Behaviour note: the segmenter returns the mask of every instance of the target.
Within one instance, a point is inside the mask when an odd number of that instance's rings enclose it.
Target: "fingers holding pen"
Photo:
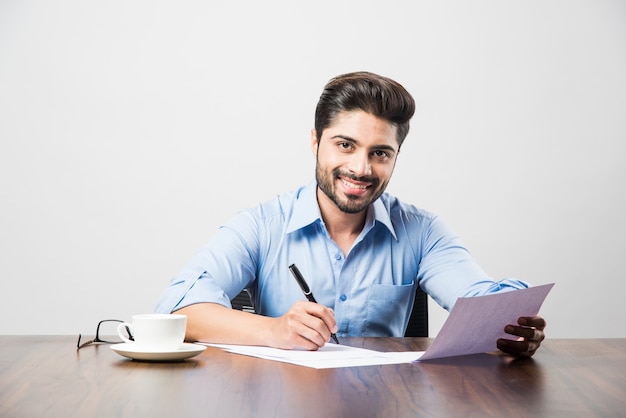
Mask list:
[[[316,350],[325,345],[331,338],[331,333],[337,332],[337,326],[332,309],[316,303],[305,301],[297,301],[286,314],[278,318],[279,324],[277,332],[283,341],[278,345],[282,348],[289,349],[298,348],[310,350]]]
[[[314,332],[317,341],[317,336],[321,336],[323,343],[317,346],[320,347],[330,340],[331,334],[337,332],[337,324],[332,309],[320,304],[312,302],[298,301],[296,304],[304,310],[305,314],[301,319],[303,324],[308,328]]]

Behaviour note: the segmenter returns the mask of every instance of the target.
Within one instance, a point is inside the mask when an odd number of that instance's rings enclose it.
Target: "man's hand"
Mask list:
[[[504,332],[521,338],[516,340],[498,339],[497,344],[498,349],[508,354],[519,357],[529,357],[533,356],[545,337],[544,330],[546,326],[546,321],[540,316],[533,317],[521,317],[517,320],[519,325],[505,325]]]
[[[337,326],[332,309],[316,303],[305,301],[297,301],[285,315],[275,319],[275,325],[272,331],[274,337],[271,345],[279,348],[288,349],[292,349],[297,348],[309,350],[316,350],[324,345],[331,339],[331,333],[337,332]]]

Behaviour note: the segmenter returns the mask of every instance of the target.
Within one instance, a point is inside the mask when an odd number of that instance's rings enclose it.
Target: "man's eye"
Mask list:
[[[341,142],[338,144],[340,148],[345,149],[350,149],[352,146],[352,144],[348,142]]]
[[[374,154],[376,157],[381,158],[385,158],[389,156],[389,154],[387,152],[383,151],[375,151]]]

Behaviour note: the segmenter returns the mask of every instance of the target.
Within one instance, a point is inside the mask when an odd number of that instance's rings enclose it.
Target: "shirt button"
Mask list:
[[[335,255],[335,259],[338,261],[341,260],[342,257],[340,253],[336,253]]]
[[[344,294],[342,294],[339,299],[342,301],[346,301],[347,300],[347,296]]]

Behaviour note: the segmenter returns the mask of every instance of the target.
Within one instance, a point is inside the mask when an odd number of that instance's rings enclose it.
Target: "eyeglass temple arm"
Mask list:
[[[134,341],[134,337],[130,330],[128,326],[125,325],[125,328],[130,340],[133,341]]]

